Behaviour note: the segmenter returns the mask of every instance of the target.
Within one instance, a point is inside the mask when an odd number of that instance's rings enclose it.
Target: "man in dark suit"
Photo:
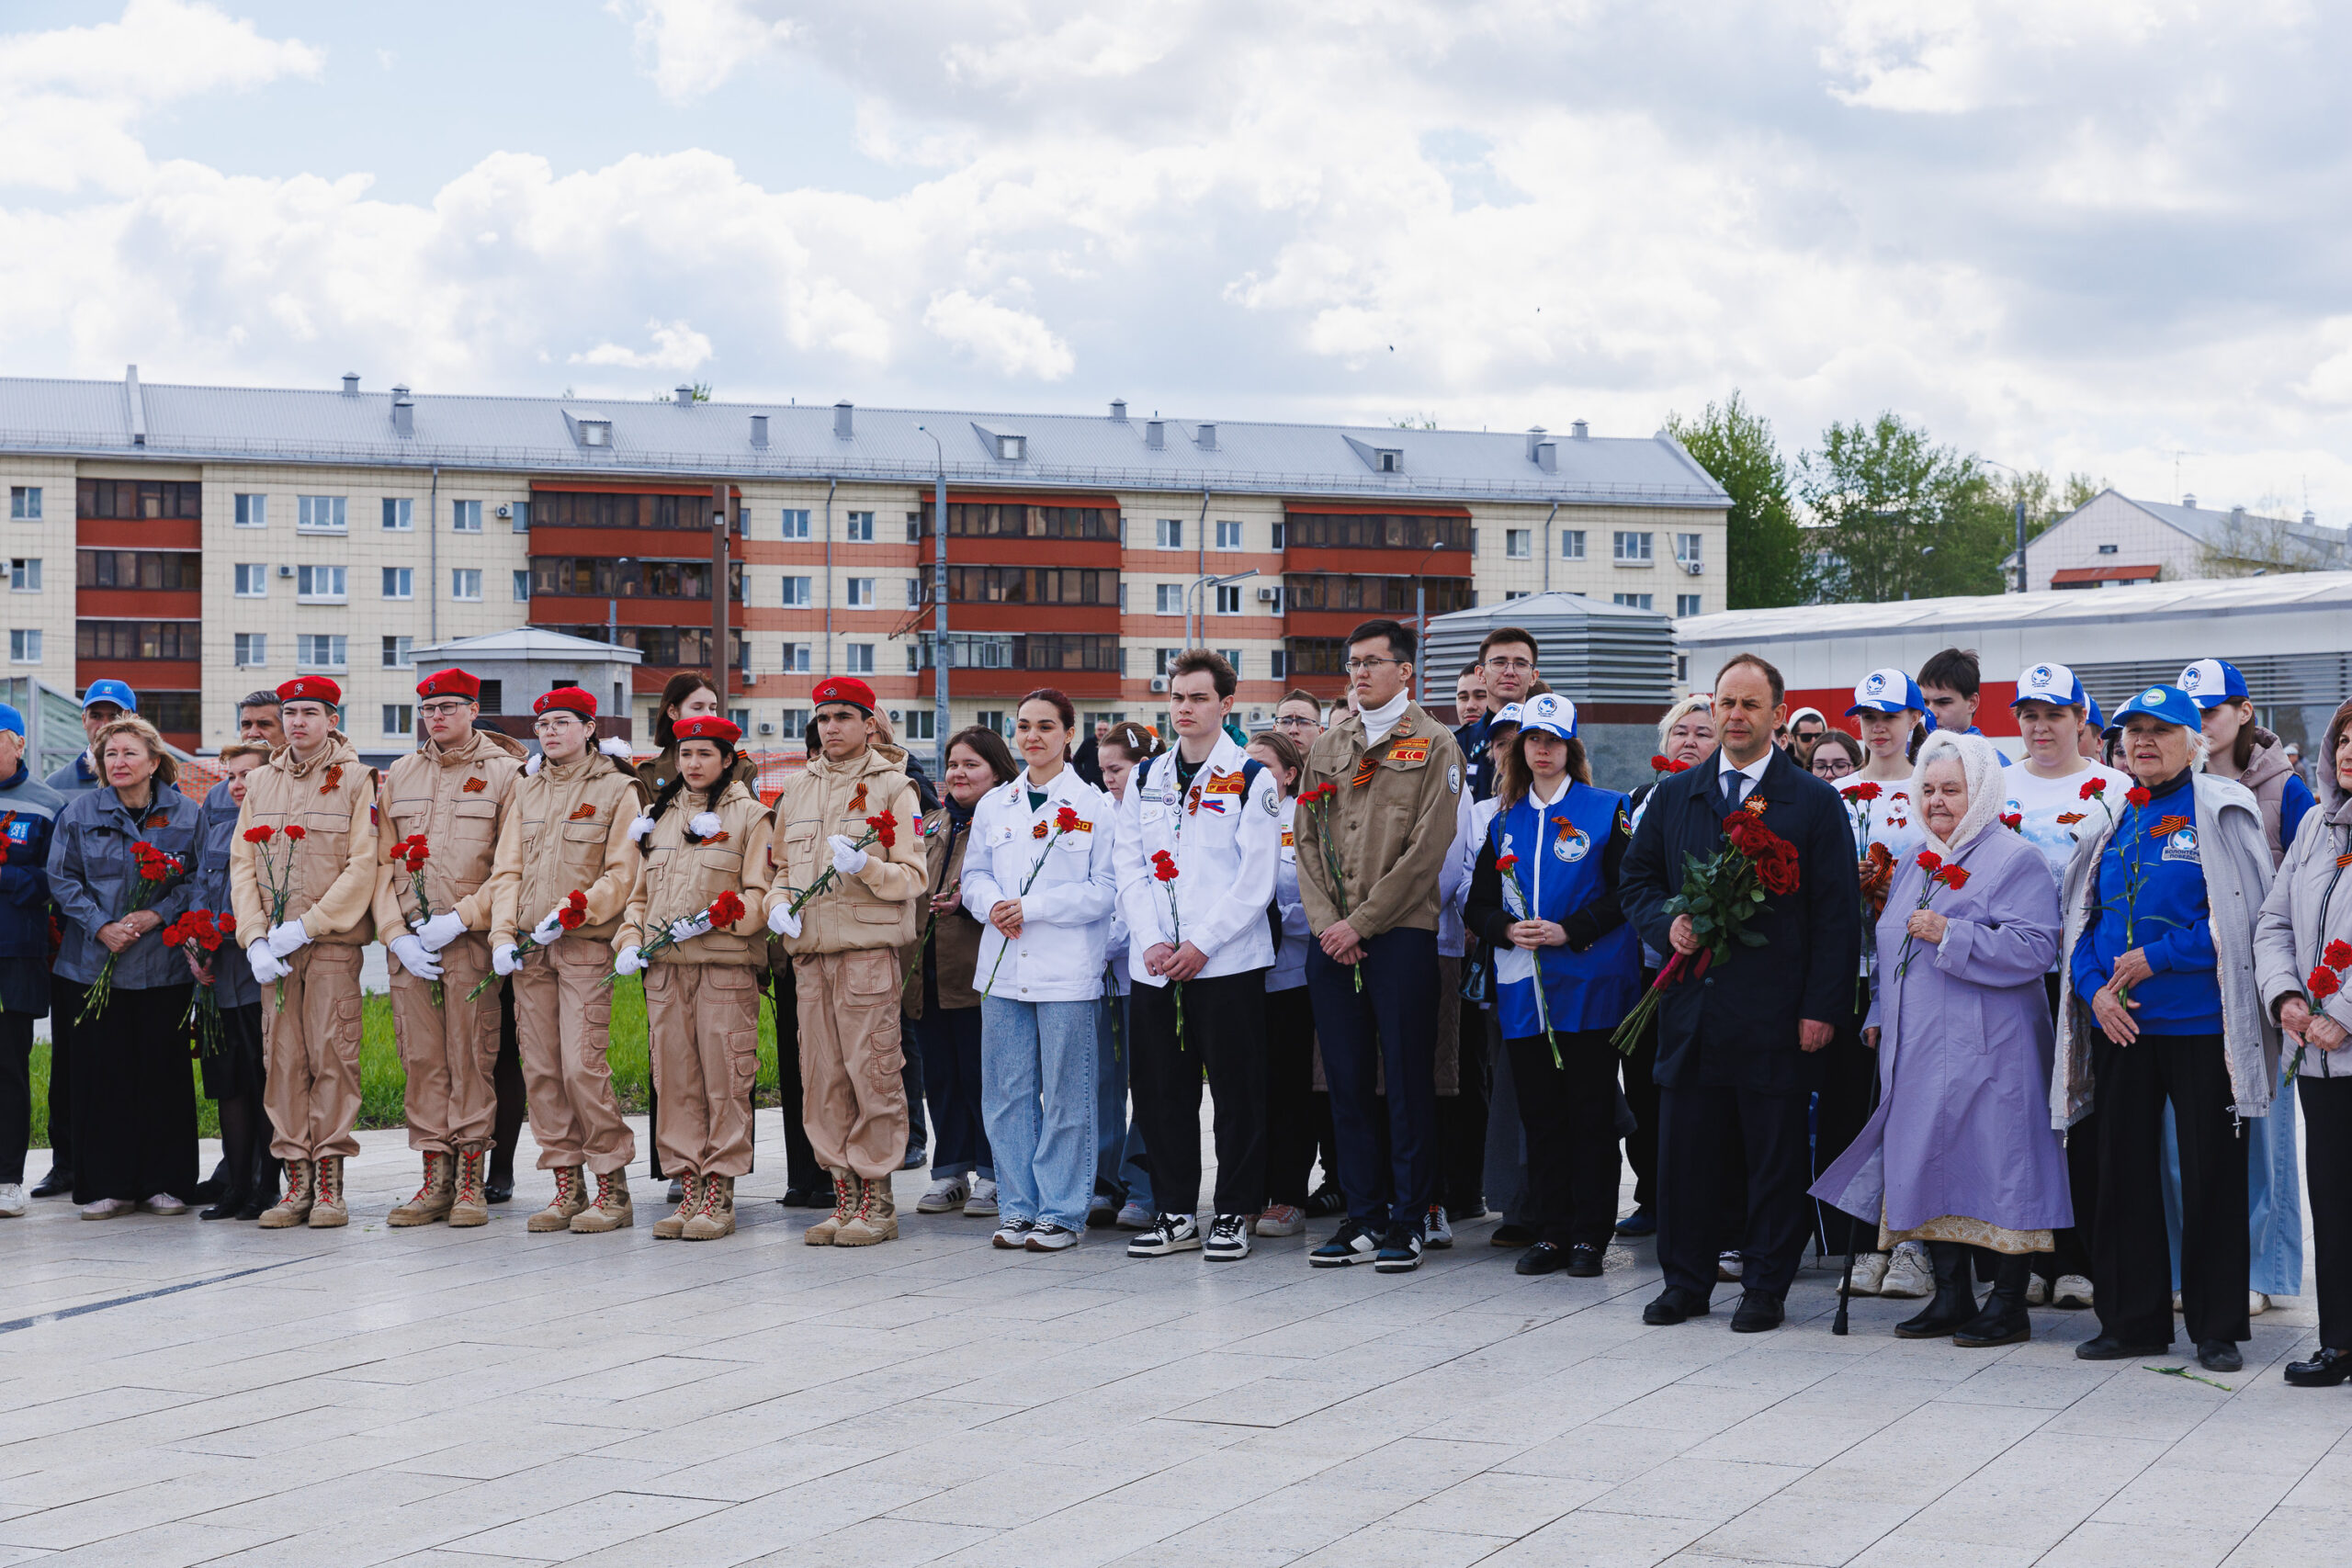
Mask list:
[[[1744,1293],[1732,1327],[1750,1333],[1778,1326],[1810,1225],[1804,1193],[1811,1174],[1807,1143],[1808,1100],[1821,1079],[1821,1053],[1850,1013],[1860,957],[1860,893],[1850,830],[1838,792],[1794,763],[1772,740],[1786,714],[1781,675],[1758,657],[1741,653],[1722,668],[1713,688],[1720,749],[1704,761],[1657,784],[1623,866],[1621,897],[1627,916],[1656,952],[1694,954],[1702,948],[1687,916],[1667,914],[1663,906],[1681,889],[1687,855],[1711,856],[1724,845],[1723,818],[1758,800],[1765,825],[1794,846],[1801,860],[1797,889],[1770,898],[1746,924],[1765,945],[1736,944],[1701,978],[1670,987],[1660,1003],[1657,1080],[1660,1087],[1657,1248],[1667,1288],[1644,1312],[1647,1324],[1673,1324],[1707,1312],[1720,1249],[1717,1153],[1737,1138],[1744,1143],[1748,1208],[1740,1249]]]

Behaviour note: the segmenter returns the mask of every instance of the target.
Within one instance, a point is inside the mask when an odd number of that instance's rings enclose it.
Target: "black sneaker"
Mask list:
[[[1127,1255],[1134,1258],[1155,1258],[1188,1250],[1201,1250],[1202,1240],[1195,1216],[1160,1213],[1156,1215],[1150,1227],[1134,1236],[1127,1246]]]
[[[1604,1251],[1600,1246],[1589,1243],[1577,1243],[1568,1249],[1565,1271],[1572,1277],[1586,1278],[1599,1277],[1603,1273]]]
[[[1335,1182],[1328,1180],[1311,1194],[1305,1207],[1305,1212],[1308,1217],[1327,1217],[1346,1213],[1346,1198]]]
[[[1248,1257],[1251,1249],[1247,1216],[1237,1214],[1218,1214],[1214,1219],[1203,1251],[1205,1259],[1216,1261],[1239,1260]]]
[[[1046,1222],[1035,1224],[1024,1235],[1024,1249],[1033,1252],[1050,1252],[1067,1249],[1074,1246],[1079,1238],[1079,1232],[1054,1223]]]
[[[1380,1249],[1378,1238],[1366,1227],[1352,1218],[1344,1221],[1330,1241],[1310,1252],[1308,1259],[1312,1267],[1322,1268],[1342,1267],[1373,1261]]]
[[[1419,1227],[1403,1224],[1392,1224],[1380,1244],[1374,1263],[1375,1271],[1385,1273],[1413,1271],[1421,1265],[1424,1240]]]

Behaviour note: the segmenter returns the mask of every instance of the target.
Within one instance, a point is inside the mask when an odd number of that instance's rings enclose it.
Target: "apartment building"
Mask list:
[[[640,737],[669,675],[711,665],[714,590],[727,594],[728,703],[756,746],[797,745],[813,682],[838,671],[867,677],[906,739],[933,740],[939,491],[944,487],[950,724],[1006,724],[1021,693],[1054,683],[1090,716],[1159,716],[1165,660],[1190,641],[1223,649],[1242,675],[1241,710],[1263,712],[1292,685],[1337,696],[1344,633],[1367,616],[1433,615],[1552,589],[1680,616],[1723,610],[1724,492],[1668,437],[1387,429],[1133,418],[1122,402],[1095,417],[706,402],[418,395],[404,388],[254,389],[141,384],[133,367],[120,382],[0,378],[0,469],[9,491],[9,670],[73,692],[103,676],[127,680],[175,745],[209,750],[232,737],[236,697],[303,671],[332,672],[346,690],[345,726],[364,752],[394,752],[413,744],[413,649],[530,624],[640,652],[629,716]],[[486,705],[525,715],[536,692],[500,692]],[[713,582],[714,521],[727,539],[725,584]]]

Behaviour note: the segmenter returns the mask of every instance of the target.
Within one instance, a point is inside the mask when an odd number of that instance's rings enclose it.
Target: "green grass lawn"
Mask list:
[[[363,1129],[403,1126],[404,1074],[395,1044],[391,1010],[388,997],[369,994],[364,1003],[362,1055],[363,1100],[358,1126]],[[615,1089],[625,1112],[641,1113],[647,1109],[650,1065],[642,982],[632,976],[615,986],[608,1062]],[[755,1103],[765,1108],[780,1103],[773,1004],[763,998],[761,1008],[760,1060]],[[51,1047],[43,1042],[34,1045],[31,1059],[32,1094],[31,1143],[34,1147],[49,1146],[48,1100]],[[200,1070],[191,1063],[198,1078],[199,1137],[219,1136],[215,1102],[203,1099]]]

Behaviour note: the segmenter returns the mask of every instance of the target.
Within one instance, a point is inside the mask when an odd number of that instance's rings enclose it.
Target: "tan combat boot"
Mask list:
[[[683,1238],[697,1241],[714,1239],[733,1234],[736,1228],[733,1198],[734,1177],[707,1175],[702,1178],[702,1201],[683,1229]]]
[[[288,1228],[302,1225],[312,1212],[315,1196],[315,1162],[299,1158],[288,1158],[283,1162],[286,1179],[285,1193],[275,1205],[263,1213],[257,1221],[261,1228]]]
[[[858,1179],[847,1170],[830,1171],[835,1188],[836,1202],[831,1216],[808,1228],[803,1235],[808,1245],[817,1246],[833,1245],[837,1234],[854,1213],[860,1201],[861,1190]]]
[[[447,1217],[451,1210],[454,1190],[451,1156],[429,1149],[423,1153],[424,1171],[423,1185],[412,1199],[388,1211],[387,1224],[393,1227],[419,1226]]]
[[[344,1156],[325,1156],[314,1162],[315,1199],[311,1207],[307,1224],[311,1228],[332,1228],[345,1226],[349,1223],[344,1186]]]
[[[542,1234],[567,1230],[572,1219],[585,1209],[587,1201],[582,1186],[582,1167],[572,1166],[554,1168],[555,1195],[548,1206],[531,1215],[526,1224],[527,1233]]]
[[[575,1234],[602,1234],[633,1226],[633,1208],[624,1169],[597,1174],[597,1192],[594,1202],[571,1219],[569,1229]]]
[[[489,1216],[483,1188],[484,1168],[489,1150],[483,1145],[461,1148],[457,1156],[457,1172],[453,1200],[447,1221],[453,1229],[486,1225]]]
[[[887,1178],[861,1179],[862,1199],[855,1213],[835,1235],[833,1245],[840,1247],[861,1247],[898,1238],[899,1230],[890,1179]]]
[[[684,1233],[685,1227],[696,1211],[702,1199],[701,1185],[703,1178],[688,1173],[681,1179],[684,1195],[678,1208],[672,1213],[656,1222],[652,1228],[656,1239],[679,1239]]]

